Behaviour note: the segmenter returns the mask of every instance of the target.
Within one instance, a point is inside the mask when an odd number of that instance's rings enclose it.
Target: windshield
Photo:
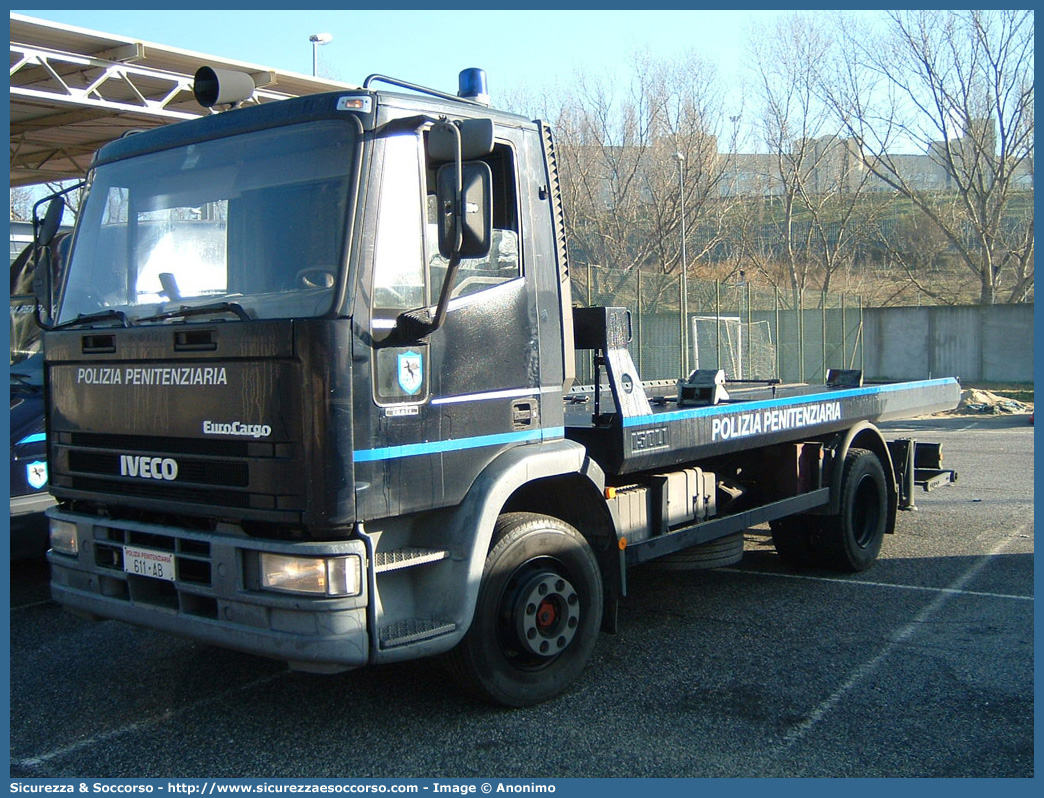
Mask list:
[[[122,313],[131,324],[186,307],[227,303],[241,307],[251,319],[315,316],[329,312],[344,258],[349,186],[356,137],[352,127],[337,121],[318,121],[221,138],[105,164],[93,171],[91,187],[82,211],[57,322],[66,324],[81,315],[96,315],[112,324]],[[178,321],[209,320],[202,315],[178,317]]]

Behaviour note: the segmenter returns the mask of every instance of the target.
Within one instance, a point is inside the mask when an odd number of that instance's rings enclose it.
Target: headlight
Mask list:
[[[76,524],[55,519],[50,519],[50,545],[52,550],[63,554],[75,556],[78,552],[78,545]]]
[[[314,594],[329,596],[354,596],[361,594],[361,558],[356,555],[330,558],[296,557],[265,553],[261,553],[261,584],[263,588],[284,592]]]

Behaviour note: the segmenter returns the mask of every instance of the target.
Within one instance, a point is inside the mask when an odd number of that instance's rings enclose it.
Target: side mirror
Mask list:
[[[463,160],[472,160],[484,157],[493,151],[494,141],[494,128],[492,119],[481,118],[479,119],[467,119],[452,123],[436,125],[429,131],[427,148],[429,157],[434,162],[453,162],[457,156],[457,136],[447,127],[452,124],[459,130],[460,156]]]
[[[43,219],[37,226],[35,242],[38,248],[49,247],[60,227],[66,206],[64,196],[55,196],[50,199]]]
[[[48,199],[42,200],[34,207],[34,246],[33,293],[37,302],[37,323],[45,329],[51,326],[54,300],[53,283],[55,278],[51,247],[60,227],[66,206],[66,202],[63,195],[55,195]],[[47,203],[43,219],[39,220],[37,214],[39,204]]]
[[[438,240],[440,254],[446,258],[468,258],[483,257],[488,254],[491,242],[491,212],[492,174],[489,165],[483,162],[474,161],[461,164],[461,189],[458,207],[456,197],[456,165],[451,163],[441,166],[437,173]]]
[[[388,344],[420,341],[441,327],[445,320],[456,274],[462,259],[485,257],[490,252],[492,232],[492,172],[489,165],[481,161],[464,161],[464,157],[477,158],[490,153],[493,147],[493,128],[491,120],[470,120],[457,124],[441,120],[429,130],[428,153],[433,160],[448,160],[436,172],[436,191],[438,242],[440,254],[449,261],[438,302],[433,317],[427,308],[404,312],[397,319],[395,328],[384,342]]]

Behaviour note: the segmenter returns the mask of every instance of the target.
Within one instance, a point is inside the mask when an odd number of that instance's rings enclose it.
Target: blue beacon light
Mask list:
[[[459,72],[459,87],[458,96],[462,98],[472,100],[485,105],[490,105],[490,98],[487,87],[487,80],[485,71],[479,68],[469,68]]]

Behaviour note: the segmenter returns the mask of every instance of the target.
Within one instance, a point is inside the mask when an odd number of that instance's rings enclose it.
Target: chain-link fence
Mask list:
[[[688,279],[686,303],[682,308],[680,282],[678,276],[611,270],[591,265],[572,268],[573,303],[586,306],[616,306],[628,308],[632,314],[631,354],[644,380],[675,379],[694,369],[723,369],[728,379],[763,380],[779,379],[784,382],[823,382],[829,368],[863,368],[863,309],[860,297],[820,292],[787,292],[748,284]],[[578,381],[591,381],[591,364],[577,361]]]

